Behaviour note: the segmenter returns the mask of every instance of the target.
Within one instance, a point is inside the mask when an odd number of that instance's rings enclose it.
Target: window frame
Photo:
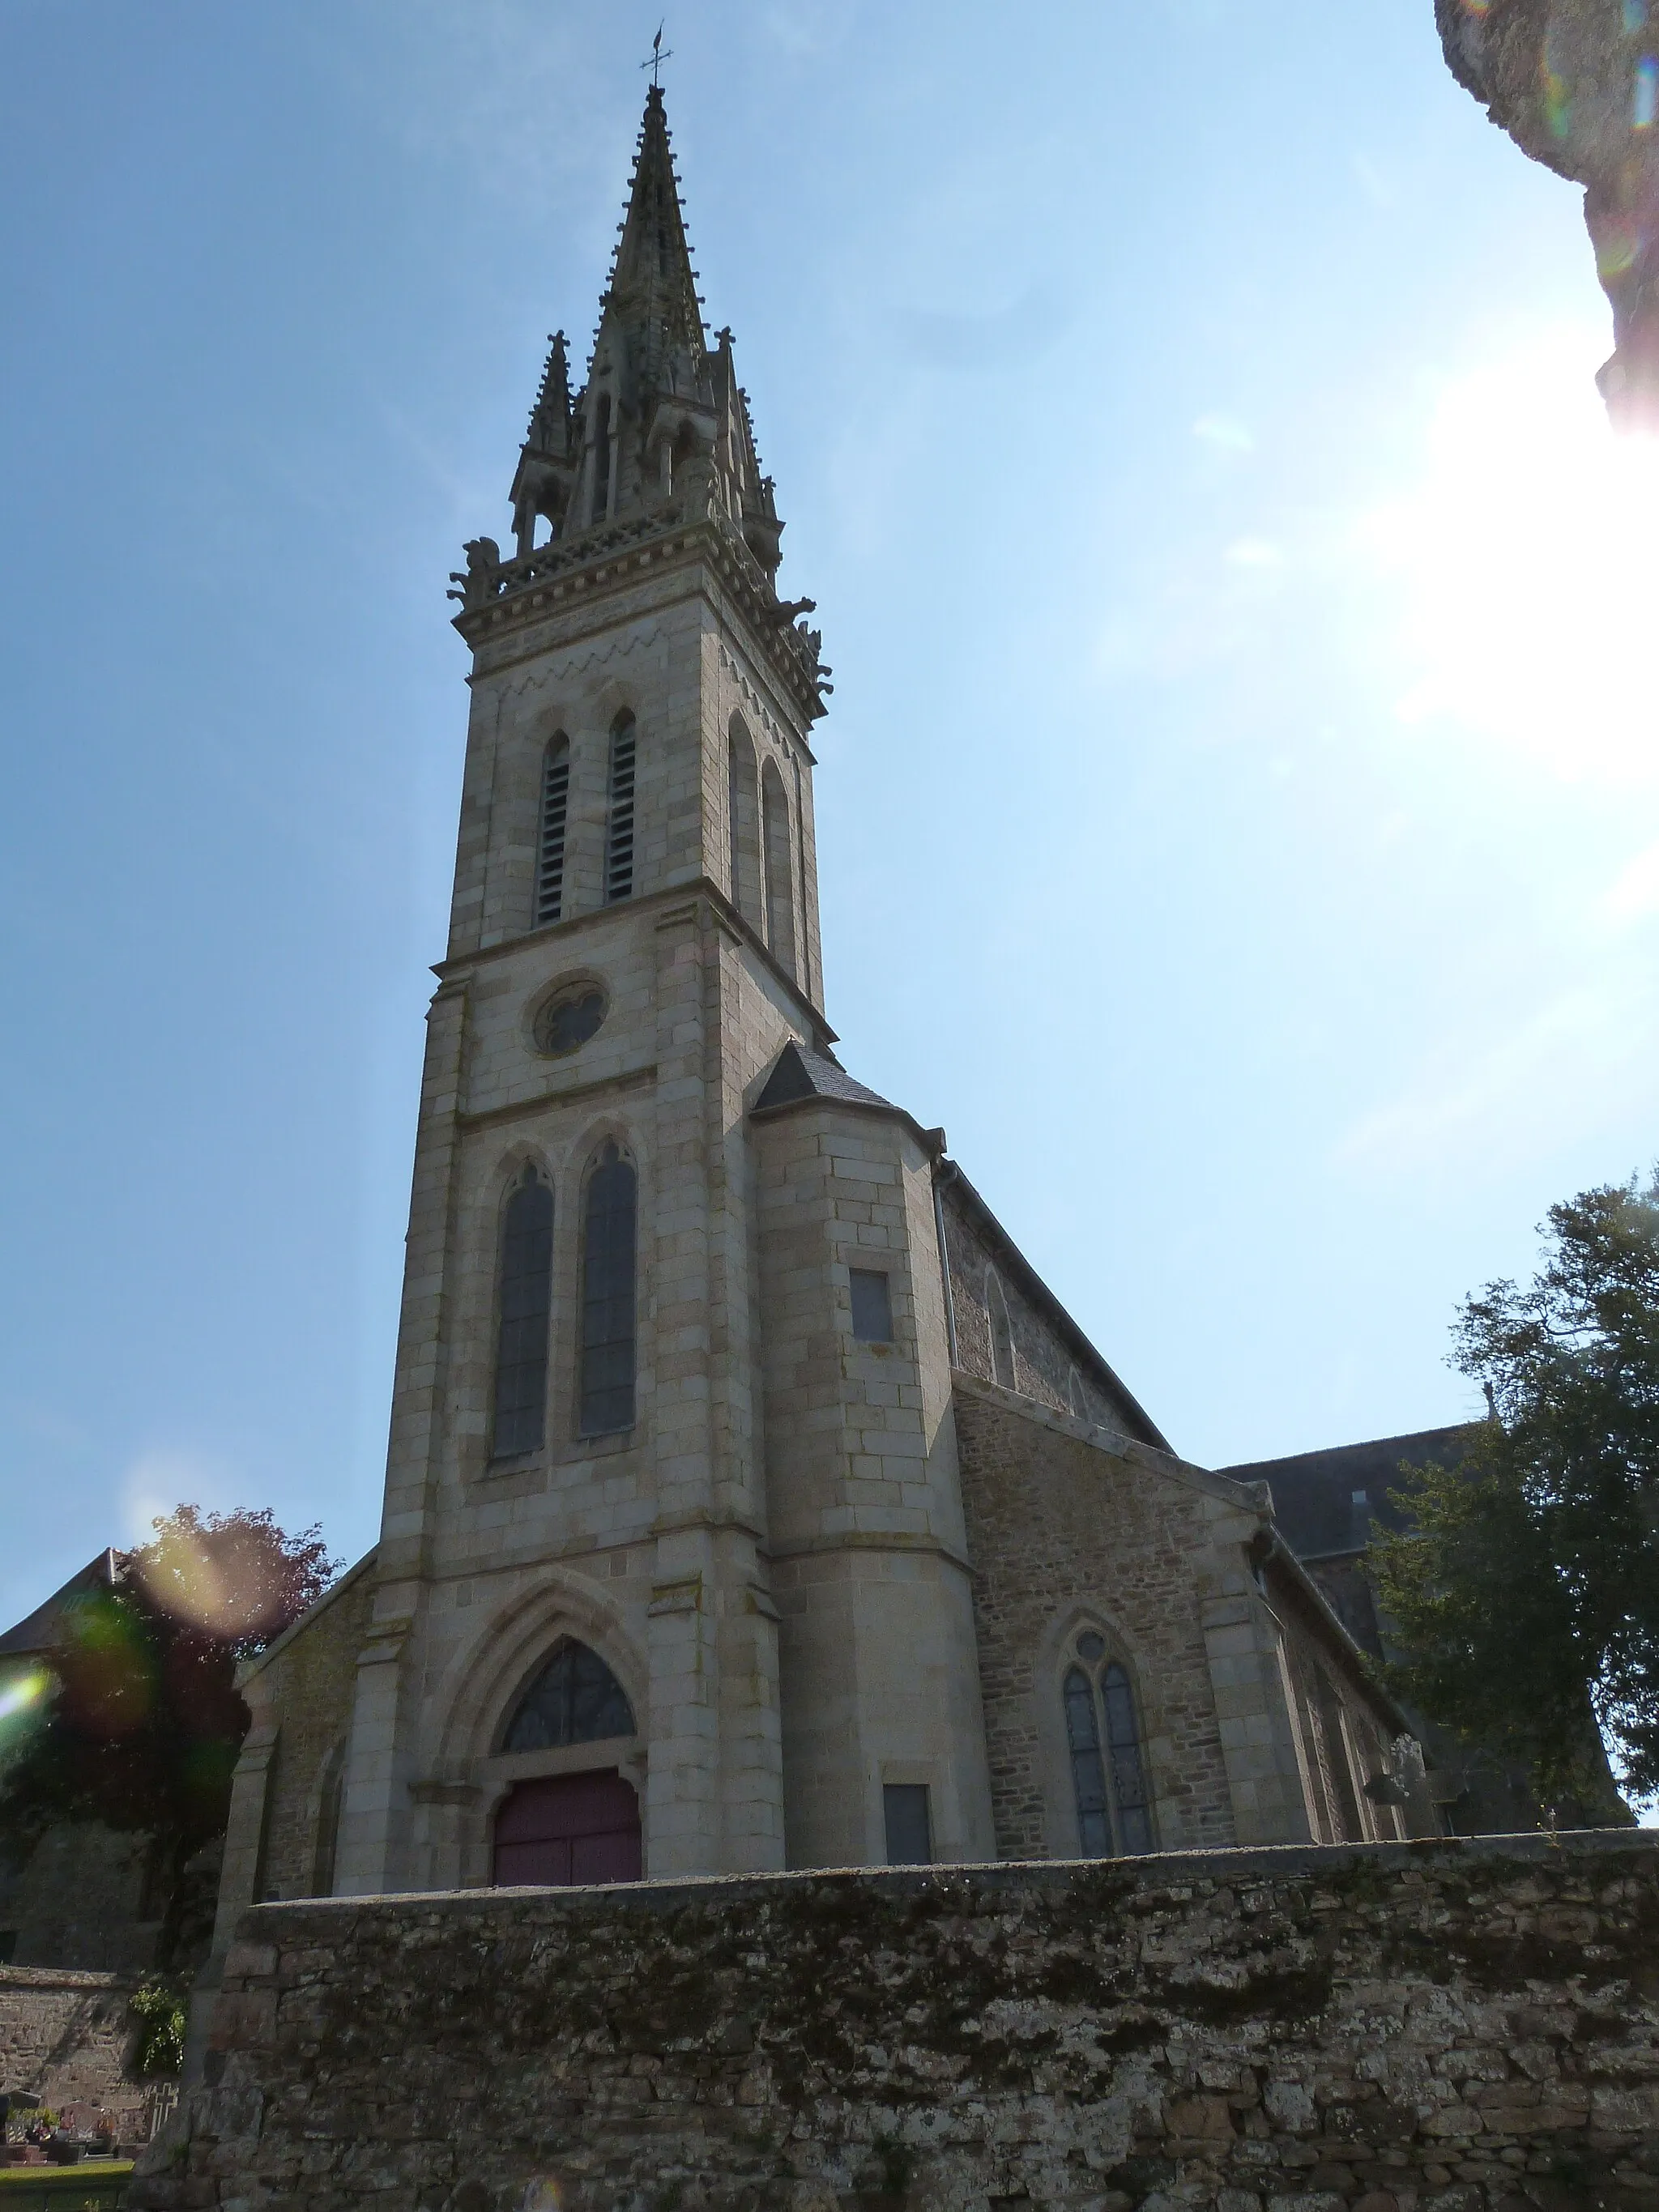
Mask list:
[[[525,1160],[507,1182],[500,1203],[496,1231],[494,1315],[489,1390],[489,1466],[531,1458],[547,1446],[551,1389],[551,1364],[557,1208],[551,1176],[543,1164],[533,1158]],[[542,1310],[543,1346],[540,1369],[539,1412],[534,1439],[526,1442],[502,1443],[502,1386],[507,1334],[509,1326],[532,1319],[531,1315],[507,1312],[509,1241],[515,1235],[512,1215],[521,1200],[539,1194],[546,1200],[544,1294]],[[515,1369],[530,1369],[534,1362],[517,1357],[510,1363]],[[506,1409],[521,1413],[522,1406]]]
[[[1062,1639],[1054,1689],[1068,1786],[1067,1794],[1079,1856],[1087,1858],[1121,1858],[1156,1854],[1159,1849],[1154,1781],[1137,1670],[1118,1638],[1089,1618],[1073,1625]],[[1099,1803],[1087,1804],[1079,1765],[1093,1761]],[[1091,1733],[1081,1742],[1078,1723],[1085,1698]],[[1097,1638],[1102,1649],[1091,1656],[1079,1649],[1085,1638]],[[1126,1736],[1120,1723],[1126,1711],[1130,1729]],[[1091,1836],[1089,1823],[1100,1823]]]
[[[532,922],[533,928],[548,927],[566,918],[564,893],[568,859],[570,781],[572,771],[572,750],[568,735],[561,730],[549,738],[544,750],[538,804]],[[556,813],[556,827],[550,820]]]

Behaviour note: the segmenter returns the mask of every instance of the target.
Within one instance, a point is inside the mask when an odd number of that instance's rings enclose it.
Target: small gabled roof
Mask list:
[[[0,1636],[0,1658],[22,1657],[46,1652],[58,1641],[64,1614],[74,1601],[93,1592],[114,1589],[126,1556],[111,1547],[98,1555],[23,1620]]]
[[[759,1111],[817,1097],[850,1104],[870,1106],[899,1111],[890,1102],[850,1077],[832,1056],[810,1052],[793,1039],[785,1047],[751,1111]]]

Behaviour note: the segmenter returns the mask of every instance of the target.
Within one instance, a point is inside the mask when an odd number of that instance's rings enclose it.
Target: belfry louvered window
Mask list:
[[[1079,1636],[1062,1685],[1063,1713],[1078,1819],[1079,1849],[1085,1857],[1145,1854],[1154,1849],[1149,1793],[1133,1686],[1122,1663],[1107,1657],[1106,1640],[1096,1631],[1085,1631]]]
[[[559,921],[562,916],[565,858],[570,769],[569,741],[562,734],[550,740],[544,755],[541,795],[535,916],[535,926],[540,927]]]
[[[633,715],[625,710],[617,716],[611,728],[607,821],[605,896],[608,902],[631,897],[635,881],[636,727]]]
[[[533,1164],[526,1164],[509,1198],[503,1215],[492,1446],[495,1458],[538,1450],[544,1436],[551,1284],[553,1194]]]
[[[583,1316],[579,1431],[585,1437],[611,1433],[632,1427],[635,1419],[636,1174],[615,1141],[606,1142],[588,1181],[584,1226],[582,1276]]]

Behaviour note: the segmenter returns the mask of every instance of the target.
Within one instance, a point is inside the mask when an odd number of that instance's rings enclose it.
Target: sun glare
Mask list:
[[[1591,377],[1597,349],[1581,327],[1559,330],[1445,386],[1434,408],[1419,482],[1364,518],[1360,540],[1400,598],[1399,644],[1408,674],[1396,711],[1409,725],[1452,724],[1525,752],[1564,778],[1619,783],[1659,781],[1651,639],[1659,593],[1659,441],[1613,434]]]
[[[50,1686],[52,1678],[44,1669],[33,1668],[0,1684],[0,1724],[27,1711],[40,1702]]]

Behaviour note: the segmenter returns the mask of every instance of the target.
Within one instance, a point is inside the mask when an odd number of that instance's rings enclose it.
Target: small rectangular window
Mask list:
[[[889,1277],[884,1272],[851,1269],[850,1277],[853,1333],[856,1340],[870,1342],[891,1342],[893,1335]]]
[[[884,1807],[887,1863],[890,1865],[929,1864],[933,1860],[928,1788],[926,1784],[891,1784],[884,1785]]]

